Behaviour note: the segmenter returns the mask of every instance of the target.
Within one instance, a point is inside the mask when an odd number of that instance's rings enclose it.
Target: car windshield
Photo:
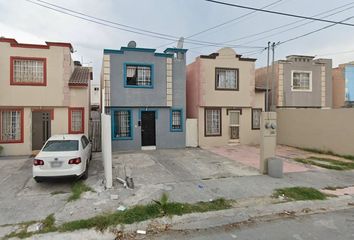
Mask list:
[[[78,140],[51,140],[53,141],[48,141],[42,151],[49,151],[47,152],[56,151],[78,151]]]

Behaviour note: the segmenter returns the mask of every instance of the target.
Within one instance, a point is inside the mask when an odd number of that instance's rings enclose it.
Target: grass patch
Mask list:
[[[88,219],[74,221],[65,223],[57,229],[62,232],[83,229],[95,228],[102,231],[110,226],[114,226],[120,224],[130,224],[143,221],[150,219],[166,216],[181,215],[196,212],[203,212],[227,209],[232,207],[232,200],[218,199],[208,202],[199,202],[194,204],[173,202],[168,202],[168,196],[164,194],[159,201],[145,205],[137,205],[123,212],[117,212],[98,216]]]
[[[312,188],[304,187],[289,187],[291,188],[286,188],[276,189],[273,195],[275,197],[283,196],[291,200],[297,201],[302,200],[324,200],[326,199],[326,195],[316,189]]]
[[[344,189],[349,187],[346,186],[341,186],[343,187],[335,186],[328,186],[323,189],[327,190],[331,190]]]
[[[298,149],[303,150],[309,152],[320,154],[324,154],[334,156],[339,157],[350,160],[354,161],[354,156],[352,155],[343,155],[335,153],[331,151],[320,150],[318,149],[306,148],[302,148],[298,147]]]
[[[19,231],[15,231],[5,236],[4,239],[13,238],[15,238],[16,237],[21,239],[30,237],[35,234],[45,233],[57,231],[57,229],[54,224],[55,222],[54,214],[51,214],[39,223],[43,224],[42,225],[42,227],[39,231],[35,232],[27,232],[27,228],[31,225],[36,223],[36,221],[32,221],[23,223],[21,225],[21,229],[23,229]]]
[[[101,231],[106,229],[111,226],[115,226],[119,224],[130,224],[143,221],[150,219],[166,216],[181,215],[196,212],[202,212],[222,210],[231,208],[233,201],[222,199],[222,198],[207,202],[199,202],[194,204],[173,202],[169,202],[168,195],[164,193],[159,200],[146,205],[138,205],[121,212],[108,213],[100,215],[87,219],[78,220],[65,223],[57,227],[54,225],[55,221],[54,215],[52,214],[42,221],[43,227],[40,231],[33,233],[27,233],[26,230],[30,223],[20,232],[14,232],[6,236],[6,238],[14,237],[23,238],[29,237],[35,234],[37,234],[58,231],[63,232],[73,231],[81,229],[87,229],[94,228]]]
[[[306,159],[299,158],[293,159],[296,161],[301,163],[314,165],[317,166],[328,169],[339,170],[349,170],[354,169],[354,162],[345,162],[337,160],[326,158],[321,158],[312,156]]]
[[[74,183],[71,188],[72,194],[68,199],[68,201],[74,201],[80,198],[82,193],[89,191],[95,192],[94,191],[91,187],[90,187],[86,185],[83,181],[78,181]]]

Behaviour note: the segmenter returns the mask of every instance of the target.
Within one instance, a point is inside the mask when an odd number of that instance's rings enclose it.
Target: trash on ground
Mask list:
[[[117,211],[125,211],[126,209],[126,207],[122,205],[120,205],[117,209]]]
[[[140,234],[144,234],[145,236],[146,232],[145,230],[137,230],[137,233]]]
[[[118,200],[118,194],[111,194],[110,197],[111,200]]]

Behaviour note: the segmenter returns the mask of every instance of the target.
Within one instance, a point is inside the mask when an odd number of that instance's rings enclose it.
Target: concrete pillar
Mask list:
[[[263,175],[268,173],[268,164],[267,159],[275,157],[276,141],[276,131],[277,127],[276,116],[276,112],[262,112],[261,117],[261,138],[260,167],[260,171]]]
[[[102,146],[102,152],[105,176],[105,182],[106,188],[112,188],[112,182],[113,184],[112,177],[112,155],[111,134],[111,116],[104,113],[102,113],[101,118],[101,125],[102,129],[101,133],[102,141],[101,140]]]

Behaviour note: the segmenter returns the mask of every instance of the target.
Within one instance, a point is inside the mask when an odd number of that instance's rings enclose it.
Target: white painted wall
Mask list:
[[[198,120],[196,119],[186,119],[186,146],[189,147],[197,147],[198,145]]]
[[[112,188],[113,181],[112,180],[112,155],[111,134],[111,116],[104,113],[102,113],[101,116],[101,124],[102,142],[101,140],[102,146],[102,153],[103,161],[105,176],[105,184],[107,188]]]

